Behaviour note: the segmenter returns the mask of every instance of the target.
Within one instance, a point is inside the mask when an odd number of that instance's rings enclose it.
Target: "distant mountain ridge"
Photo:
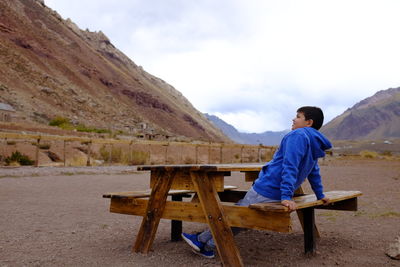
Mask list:
[[[267,131],[263,133],[244,133],[240,132],[233,126],[227,123],[215,115],[211,115],[206,113],[205,116],[217,127],[226,135],[235,142],[241,144],[247,144],[258,145],[260,144],[273,146],[278,145],[284,136],[289,130],[275,132],[271,131]]]
[[[325,134],[328,138],[335,140],[367,139],[376,140],[390,138],[400,138],[400,87],[398,88],[391,88],[386,90],[382,90],[371,96],[359,102],[339,116],[335,118],[321,128],[321,132]]]

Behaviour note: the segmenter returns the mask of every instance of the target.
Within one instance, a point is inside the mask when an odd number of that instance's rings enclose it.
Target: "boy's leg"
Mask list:
[[[268,198],[265,197],[259,194],[252,188],[246,193],[245,197],[237,202],[236,205],[241,206],[248,206],[255,203],[276,202],[280,202],[279,200],[275,200]],[[204,249],[207,250],[212,250],[216,248],[212,235],[211,231],[210,230],[206,230],[204,231],[198,235],[198,240],[203,243],[205,244]],[[246,230],[246,228],[236,227],[231,227],[233,234],[236,235],[244,230]]]
[[[198,240],[203,243],[205,244],[204,248],[207,252],[208,251],[216,249],[216,245],[215,245],[211,231],[208,229],[198,235]]]

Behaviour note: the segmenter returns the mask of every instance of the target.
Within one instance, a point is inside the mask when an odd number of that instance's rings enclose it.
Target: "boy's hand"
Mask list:
[[[321,199],[319,199],[323,201],[323,205],[325,206],[330,204],[330,199],[326,197],[325,197]]]
[[[295,202],[291,200],[282,200],[281,203],[283,206],[288,207],[289,211],[293,211],[296,210],[297,206]]]

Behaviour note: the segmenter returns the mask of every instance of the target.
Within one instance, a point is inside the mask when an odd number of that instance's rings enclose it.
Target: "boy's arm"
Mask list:
[[[284,148],[283,154],[284,152],[283,159],[282,180],[280,186],[281,196],[281,200],[282,204],[286,200],[290,201],[292,200],[295,188],[294,187],[298,175],[300,162],[306,152],[307,146],[306,140],[303,136],[299,135],[291,135],[287,140]]]
[[[326,206],[326,204],[329,204],[329,198],[325,197],[325,196],[323,193],[323,187],[320,174],[320,169],[318,165],[318,163],[316,163],[308,177],[309,182],[311,185],[312,189],[314,192],[318,200],[322,200]]]

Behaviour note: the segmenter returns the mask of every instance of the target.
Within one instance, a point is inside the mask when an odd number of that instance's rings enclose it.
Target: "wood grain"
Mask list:
[[[329,198],[331,202],[330,206],[334,206],[335,202],[343,201],[344,200],[356,198],[363,194],[359,191],[331,191],[329,192],[324,192],[325,196]],[[310,207],[320,206],[324,204],[322,200],[317,200],[315,194],[309,194],[311,195],[306,195],[292,198],[296,203],[298,209],[302,209]],[[288,212],[288,208],[284,206],[279,203],[257,203],[249,206],[250,208],[267,211],[284,212]],[[329,205],[324,207],[329,209]]]
[[[214,239],[219,255],[224,266],[244,266],[238,249],[234,240],[232,231],[228,223],[226,218],[216,190],[213,184],[213,176],[209,176],[202,172],[191,172],[190,174],[197,193],[199,197],[201,206]]]
[[[245,207],[237,206],[231,203],[221,202],[229,226],[231,226],[261,230],[267,230],[281,232],[290,232],[292,227],[289,213],[282,213],[259,211]],[[187,221],[192,222],[207,223],[204,213],[199,202],[189,202],[167,201],[162,217],[163,219]],[[111,198],[110,212],[130,215],[145,216],[148,204],[148,200],[139,198],[135,199],[129,199]]]
[[[143,217],[142,223],[133,249],[135,252],[148,253],[149,250],[154,240],[158,225],[164,210],[167,196],[172,183],[173,179],[175,175],[175,171],[169,172],[158,171],[157,174],[160,178],[155,185],[152,190],[147,207],[146,213]]]

